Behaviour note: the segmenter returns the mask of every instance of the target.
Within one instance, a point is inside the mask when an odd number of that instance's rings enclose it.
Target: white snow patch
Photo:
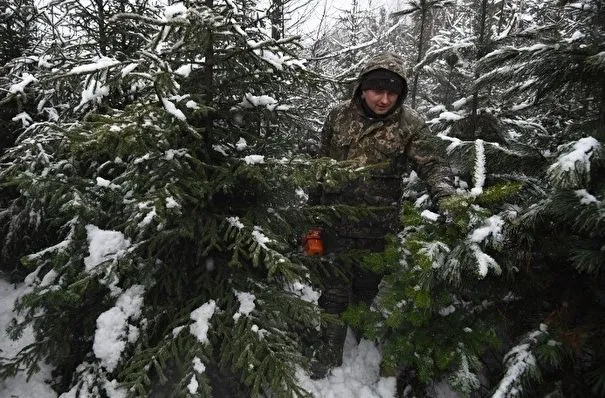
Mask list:
[[[450,305],[447,307],[442,308],[439,310],[439,314],[444,317],[449,315],[455,312],[456,310],[455,306],[454,305]]]
[[[474,197],[479,195],[483,192],[483,188],[485,181],[486,175],[486,169],[485,165],[486,161],[485,154],[484,141],[478,138],[475,142],[475,150],[476,156],[474,170],[474,186],[471,190],[471,193]]]
[[[452,103],[452,107],[456,110],[457,110],[464,106],[467,102],[468,101],[467,98],[462,98]]]
[[[164,107],[167,112],[173,115],[177,119],[182,121],[186,121],[186,117],[182,111],[177,108],[175,104],[168,99],[166,98],[162,98],[161,100]]]
[[[290,107],[283,105],[279,105],[278,101],[272,97],[267,95],[255,96],[250,93],[246,93],[243,100],[238,104],[242,107],[246,108],[261,107],[265,107],[269,110],[286,110]]]
[[[550,166],[548,170],[551,178],[555,177],[560,174],[566,172],[576,169],[584,170],[589,173],[590,169],[590,163],[591,157],[599,152],[601,148],[599,141],[592,137],[585,137],[569,145],[572,150],[558,157],[557,161]]]
[[[187,387],[190,394],[196,394],[199,386],[195,375],[193,375],[192,374],[191,379]]]
[[[137,63],[131,63],[124,67],[121,71],[121,76],[124,77],[129,74],[140,65]]]
[[[16,287],[0,278],[0,325],[3,325],[0,331],[0,346],[1,356],[7,358],[14,358],[19,351],[26,346],[35,342],[35,338],[33,332],[32,327],[28,326],[18,340],[12,340],[8,335],[6,331],[6,327],[17,314],[13,312],[15,300],[27,293],[30,289],[28,285],[24,283],[17,286]],[[39,363],[41,368],[39,372],[34,374],[28,379],[26,372],[21,372],[0,382],[0,397],[43,398],[55,398],[58,396],[44,380],[52,380],[51,372],[52,368],[48,365],[43,363]]]
[[[264,156],[262,155],[249,155],[245,157],[244,158],[244,162],[247,164],[263,164],[264,162]]]
[[[426,194],[422,194],[416,201],[415,200],[414,207],[419,208],[428,203],[430,199],[430,195]]]
[[[214,300],[210,300],[195,310],[190,314],[190,318],[194,321],[189,327],[190,329],[190,333],[198,339],[202,343],[207,343],[208,339],[207,335],[209,328],[209,320],[213,315],[216,308],[216,304]]]
[[[441,121],[456,121],[460,120],[464,118],[465,117],[461,115],[453,112],[446,111],[441,113],[438,118]]]
[[[493,268],[495,273],[499,275],[501,272],[501,268],[493,258],[482,251],[478,244],[473,243],[470,247],[477,262],[479,276],[482,278],[486,276],[489,268]]]
[[[470,238],[471,242],[480,243],[484,241],[487,238],[491,236],[494,243],[501,242],[503,238],[502,232],[502,228],[504,225],[504,221],[499,215],[494,215],[485,220],[485,225],[479,228],[475,229],[472,233]]]
[[[27,127],[33,123],[33,120],[28,113],[24,111],[18,114],[11,119],[13,121],[19,122],[19,120],[22,124],[22,127]]]
[[[192,361],[193,367],[193,368],[196,372],[200,374],[205,372],[205,366],[198,357],[194,357]]]
[[[287,286],[287,290],[293,293],[297,296],[302,300],[311,303],[317,304],[319,298],[321,294],[319,291],[315,291],[310,285],[299,282],[295,282]]]
[[[593,203],[599,203],[599,200],[598,200],[585,189],[582,189],[574,191],[576,195],[580,200],[580,204],[587,205]]]
[[[109,93],[109,87],[104,85],[100,82],[92,78],[81,94],[81,100],[76,109],[79,109],[85,105],[90,102],[95,103],[100,103],[103,97],[107,96]]]
[[[295,193],[296,197],[300,199],[303,202],[307,202],[309,198],[308,194],[301,188],[299,186],[297,189],[296,187]]]
[[[37,79],[32,75],[28,73],[23,73],[22,76],[22,81],[18,83],[11,85],[8,90],[10,94],[15,94],[19,93],[24,94],[24,90],[26,86],[34,82],[37,82]]]
[[[117,189],[120,187],[117,185],[112,183],[112,182],[101,177],[97,177],[96,180],[96,185],[99,186],[113,189]]]
[[[152,207],[152,208],[140,222],[139,221],[138,227],[142,229],[144,228],[151,223],[153,219],[157,216],[157,212],[155,206]]]
[[[105,261],[111,260],[115,261],[124,256],[126,250],[131,244],[130,240],[126,238],[120,231],[102,230],[92,224],[86,225],[87,238],[89,245],[88,251],[90,255],[84,258],[85,270],[88,272],[92,271],[95,267]]]
[[[255,297],[253,294],[246,292],[233,291],[240,304],[238,311],[233,315],[233,319],[237,322],[242,315],[247,316],[255,309],[255,302],[254,304]]]
[[[182,206],[172,197],[168,197],[165,199],[166,203],[166,208],[170,209],[175,208],[179,208]]]
[[[190,109],[199,109],[199,107],[198,103],[192,100],[190,100],[186,102],[185,106]]]
[[[235,145],[237,150],[240,151],[244,150],[247,146],[247,144],[246,140],[242,137],[241,136]]]
[[[177,2],[165,8],[164,15],[165,19],[169,21],[176,18],[186,18],[188,14],[188,9],[182,2]]]
[[[128,320],[129,318],[134,320],[140,318],[143,301],[144,287],[141,285],[133,285],[122,294],[118,299],[115,306],[99,315],[96,322],[97,326],[94,337],[93,348],[96,357],[101,361],[101,365],[105,367],[110,372],[114,370],[118,364],[127,342],[135,340],[130,335],[134,332],[138,337],[138,329],[129,327]]]
[[[440,215],[437,213],[433,212],[429,210],[423,210],[421,213],[421,217],[428,220],[432,221],[436,221],[439,219]]]
[[[45,287],[51,285],[56,279],[58,275],[57,271],[53,269],[52,269],[44,276],[39,285],[39,287]]]
[[[263,249],[268,250],[268,248],[266,244],[272,241],[272,240],[262,233],[260,227],[255,226],[253,231],[252,232],[252,236],[253,238]]]
[[[503,376],[497,389],[492,396],[492,398],[501,398],[508,397],[512,395],[518,395],[521,391],[516,387],[522,375],[532,368],[536,367],[536,359],[530,351],[530,345],[526,343],[513,347],[506,355],[504,359],[506,366],[506,374]]]
[[[380,377],[380,370],[381,354],[373,343],[363,338],[358,346],[352,333],[349,329],[343,351],[343,364],[339,367],[334,368],[324,379],[313,380],[302,371],[297,372],[297,377],[301,386],[314,397],[331,398],[394,398],[396,391],[396,381],[394,377]]]
[[[120,64],[120,61],[107,57],[103,56],[103,57],[98,58],[95,62],[88,64],[81,65],[73,68],[65,74],[68,75],[89,73],[104,69],[107,69],[113,66]]]
[[[239,217],[235,216],[233,217],[227,217],[226,219],[229,223],[230,225],[239,229],[241,229],[245,226],[244,225],[239,219]]]
[[[190,64],[186,64],[182,65],[174,71],[174,73],[182,77],[183,77],[187,78],[193,70],[198,69],[202,66],[197,64],[189,63]]]

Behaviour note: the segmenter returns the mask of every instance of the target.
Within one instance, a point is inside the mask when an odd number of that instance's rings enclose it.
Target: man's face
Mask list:
[[[365,101],[367,105],[375,114],[379,115],[383,115],[390,111],[396,103],[398,98],[398,94],[385,90],[376,90],[369,89],[363,90],[361,96]]]

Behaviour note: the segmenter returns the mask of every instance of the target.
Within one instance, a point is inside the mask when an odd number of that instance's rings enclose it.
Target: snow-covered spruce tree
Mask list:
[[[299,199],[295,194],[296,180],[285,175],[293,163],[281,158],[288,139],[281,116],[288,114],[288,98],[277,99],[272,96],[287,84],[297,87],[304,69],[294,54],[296,44],[294,38],[272,39],[266,11],[248,2],[205,2],[174,3],[158,18],[130,14],[116,15],[111,23],[134,20],[133,26],[155,31],[147,45],[120,59],[109,55],[56,67],[50,75],[41,74],[23,84],[36,93],[40,88],[55,83],[54,97],[64,110],[57,120],[33,123],[3,158],[0,174],[3,183],[18,190],[21,195],[10,203],[10,240],[42,240],[49,230],[58,238],[35,253],[23,253],[23,265],[33,271],[25,280],[32,290],[16,305],[20,315],[9,328],[15,338],[28,325],[33,325],[37,340],[14,357],[1,359],[2,377],[24,368],[33,373],[43,360],[55,366],[55,387],[64,397],[83,396],[257,396],[262,393],[277,397],[305,396],[297,384],[296,370],[304,364],[297,332],[318,322],[315,304],[307,301],[306,268],[289,260],[293,233],[281,211],[293,213]],[[133,87],[132,102],[116,108],[106,101],[107,94],[120,87]],[[76,94],[60,90],[64,81],[79,89]],[[14,228],[28,222],[29,229]]]
[[[411,15],[415,21],[415,33],[411,36],[416,38],[416,51],[414,65],[417,65],[424,58],[428,44],[433,33],[434,23],[434,17],[435,11],[451,4],[450,0],[412,0],[407,3],[403,10],[395,12],[394,16],[403,17],[401,16]],[[421,70],[414,67],[412,76],[410,76],[410,106],[415,109],[416,107],[416,99],[418,92],[420,74]]]
[[[432,383],[446,378],[451,386],[464,395],[477,393],[486,394],[491,385],[485,379],[488,359],[487,353],[498,352],[503,339],[501,311],[513,296],[509,276],[515,269],[506,262],[507,246],[506,224],[517,217],[519,205],[525,201],[529,183],[492,178],[496,171],[492,168],[486,147],[492,145],[477,139],[465,155],[473,159],[472,180],[467,183],[457,177],[458,195],[441,203],[442,209],[447,209],[447,222],[431,210],[431,201],[413,172],[408,180],[401,218],[402,231],[393,238],[385,253],[368,255],[365,259],[366,265],[385,276],[378,295],[371,308],[361,306],[351,307],[346,314],[346,320],[366,336],[379,341],[383,350],[383,365],[385,372],[399,375],[401,389],[411,388],[414,394],[425,394]],[[467,144],[458,142],[459,150],[466,150]]]
[[[533,42],[508,46],[487,55],[481,62],[484,73],[478,84],[507,84],[506,100],[525,104],[526,111],[542,114],[549,122],[547,131],[552,140],[549,146],[543,145],[544,153],[551,158],[543,193],[534,204],[522,213],[515,230],[513,243],[517,245],[517,254],[523,283],[519,287],[520,304],[514,317],[518,332],[529,330],[523,319],[533,319],[549,325],[550,337],[545,345],[537,348],[523,341],[510,352],[523,353],[523,367],[514,358],[517,354],[507,356],[505,373],[497,391],[503,396],[513,390],[539,395],[555,392],[564,395],[605,396],[605,358],[603,312],[605,314],[603,280],[605,225],[605,171],[602,150],[605,140],[605,23],[605,11],[602,1],[586,1],[581,3],[549,2],[543,5],[541,20],[549,20],[553,24],[533,26],[525,33]],[[549,65],[566,65],[554,69]],[[557,151],[550,155],[553,146]]]
[[[11,65],[12,61],[29,52],[37,40],[37,30],[34,22],[37,12],[32,0],[0,2],[0,87],[10,92],[12,86]],[[13,145],[17,136],[26,127],[33,121],[29,115],[36,105],[23,96],[16,96],[12,95],[7,98],[0,99],[0,157],[8,147]],[[4,244],[0,251],[0,270],[12,272],[15,268],[16,259]],[[6,191],[0,198],[0,208],[5,207],[9,200],[17,195],[15,191]],[[0,238],[3,234],[4,225],[0,224]]]
[[[532,149],[521,146],[536,141],[529,139],[545,133],[539,120],[535,115],[520,115],[515,111],[520,107],[500,103],[499,93],[507,89],[494,84],[479,86],[473,84],[481,72],[476,66],[477,60],[487,53],[500,46],[520,31],[524,25],[516,22],[530,18],[531,2],[509,2],[495,4],[489,1],[464,1],[448,7],[446,11],[440,13],[436,21],[438,33],[432,38],[432,43],[425,56],[414,68],[423,70],[427,82],[433,89],[429,90],[432,94],[426,97],[430,105],[426,115],[432,118],[433,131],[466,140],[481,139],[502,144],[530,154]]]

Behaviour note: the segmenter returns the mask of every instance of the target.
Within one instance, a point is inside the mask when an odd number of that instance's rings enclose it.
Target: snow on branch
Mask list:
[[[96,321],[97,327],[94,338],[93,349],[96,357],[107,370],[111,372],[117,367],[127,343],[134,341],[138,338],[139,332],[138,328],[127,321],[130,319],[135,320],[140,318],[142,310],[144,289],[143,285],[133,285],[128,289],[117,299],[116,306],[100,314]]]
[[[600,155],[601,145],[594,137],[586,137],[560,147],[561,152],[565,152],[548,168],[548,177],[551,183],[562,188],[568,188],[577,187],[589,181],[590,177],[591,159],[596,158]]]
[[[194,321],[189,327],[190,333],[200,342],[204,344],[209,342],[207,334],[210,326],[209,322],[211,318],[214,314],[217,308],[215,300],[210,300],[192,312],[191,311],[190,318]]]
[[[237,322],[242,315],[247,316],[254,310],[256,306],[254,300],[257,298],[251,293],[247,292],[233,291],[236,297],[240,304],[238,311],[233,315],[233,319]]]
[[[480,247],[477,243],[471,243],[470,248],[474,257],[477,265],[477,271],[481,279],[487,275],[489,268],[492,268],[497,275],[501,275],[501,268],[497,262],[490,256],[482,251]]]
[[[531,350],[542,340],[548,336],[547,327],[545,324],[541,324],[540,329],[528,334],[524,340],[518,345],[509,350],[504,359],[504,364],[506,372],[500,382],[496,391],[491,398],[502,398],[522,395],[523,389],[523,382],[528,378],[535,378],[539,377],[539,371],[536,359]]]
[[[327,54],[322,56],[309,58],[310,61],[317,61],[334,58],[350,52],[366,48],[374,45],[390,34],[406,20],[405,18],[401,18],[381,35],[370,40],[356,45],[346,47],[337,51]]]
[[[37,82],[37,79],[32,75],[28,73],[23,73],[21,82],[11,85],[8,91],[9,91],[10,94],[15,94],[19,93],[24,94],[24,91],[25,87],[31,83]]]
[[[103,56],[92,63],[77,66],[73,68],[69,71],[65,73],[65,76],[84,74],[87,74],[99,71],[108,69],[114,66],[121,64],[121,62],[115,59]]]
[[[476,243],[480,243],[490,238],[491,237],[492,243],[496,245],[502,242],[504,237],[502,233],[502,228],[504,225],[504,221],[499,215],[495,215],[490,217],[485,220],[484,225],[472,231],[470,235],[470,240]]]
[[[473,179],[475,185],[474,186],[471,191],[472,196],[479,196],[483,191],[483,187],[485,182],[486,175],[486,170],[485,165],[486,161],[485,152],[484,141],[478,138],[475,142],[475,150],[476,156]]]

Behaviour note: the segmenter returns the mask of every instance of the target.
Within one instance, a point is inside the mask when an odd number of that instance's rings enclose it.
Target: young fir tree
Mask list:
[[[305,364],[298,332],[316,326],[319,317],[308,282],[309,270],[289,259],[297,233],[287,221],[289,215],[298,215],[301,199],[296,193],[297,177],[313,169],[284,157],[288,136],[283,119],[289,113],[285,85],[299,86],[304,68],[295,55],[296,43],[292,38],[273,39],[266,9],[248,2],[195,1],[167,6],[159,18],[130,13],[114,15],[109,24],[136,26],[151,34],[146,45],[126,54],[93,55],[85,52],[72,62],[58,63],[49,55],[53,70],[18,82],[21,95],[54,86],[50,99],[63,111],[56,120],[33,123],[3,158],[0,173],[3,189],[17,189],[20,193],[1,214],[8,227],[5,242],[54,239],[35,252],[23,252],[22,265],[31,271],[26,280],[31,291],[17,302],[18,315],[9,330],[16,339],[27,325],[33,325],[37,340],[13,358],[2,358],[0,376],[6,377],[24,368],[33,373],[44,360],[55,367],[55,388],[65,396],[248,396],[303,396],[307,393],[298,386],[297,370]],[[128,100],[112,107],[112,92],[123,92]]]
[[[605,139],[605,64],[603,56],[605,33],[605,11],[601,1],[586,1],[582,3],[550,2],[542,5],[540,14],[536,14],[536,21],[549,21],[549,24],[535,24],[524,29],[522,39],[531,38],[533,42],[507,46],[486,56],[481,64],[486,72],[478,83],[505,83],[510,89],[504,92],[506,101],[525,104],[523,111],[541,114],[550,121],[546,127],[552,142],[542,148],[552,164],[547,169],[544,189],[536,202],[524,211],[516,228],[513,242],[519,246],[519,257],[525,264],[520,292],[521,296],[538,295],[541,299],[514,316],[522,329],[525,314],[549,325],[550,338],[539,346],[519,344],[506,360],[506,372],[498,390],[504,392],[519,388],[540,395],[554,391],[562,395],[605,396],[605,364],[603,326],[603,281],[605,222],[603,203],[605,192],[605,173],[602,150]],[[525,357],[523,371],[519,371],[519,356]],[[546,65],[566,65],[558,69]]]

